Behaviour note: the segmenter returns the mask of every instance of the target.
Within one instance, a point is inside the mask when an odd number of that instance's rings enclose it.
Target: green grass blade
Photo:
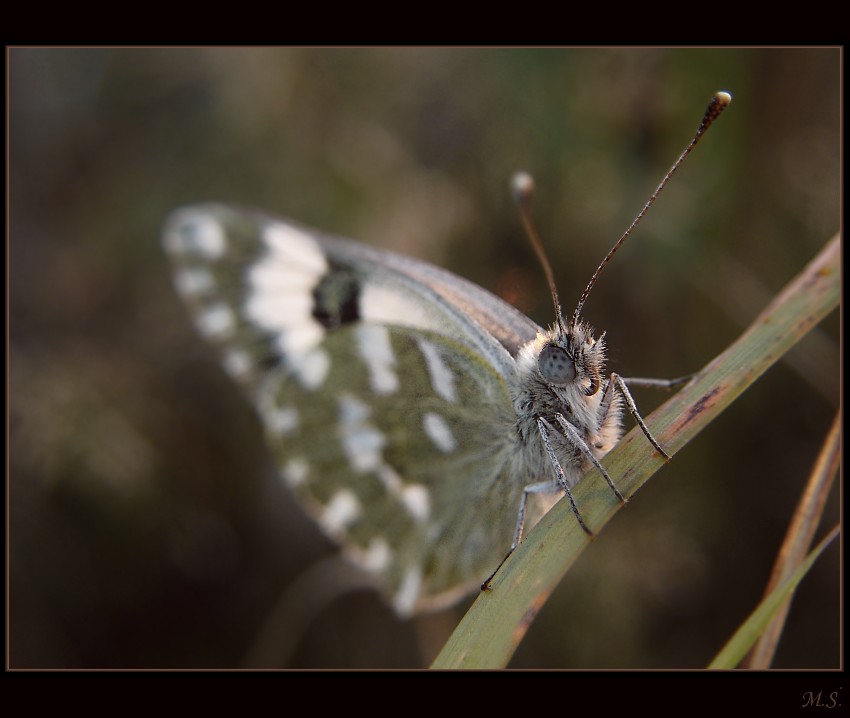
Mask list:
[[[770,593],[780,582],[789,576],[804,559],[811,546],[817,528],[821,521],[829,493],[839,472],[841,456],[841,412],[838,411],[802,494],[777,557],[766,591]],[[776,651],[790,607],[788,600],[777,612],[770,624],[760,637],[750,654],[740,665],[744,668],[769,668]]]
[[[646,419],[648,427],[672,457],[799,340],[840,304],[840,241],[838,236],[830,240],[818,256],[773,300],[737,341],[711,362],[689,384]],[[432,668],[504,668],[545,601],[590,540],[577,524],[566,501],[559,501],[538,523],[491,582],[492,590],[480,594],[436,659]],[[633,495],[663,464],[663,458],[649,449],[645,437],[635,428],[605,458],[604,465],[625,496]],[[592,472],[572,490],[587,523],[597,533],[621,507],[602,478]]]
[[[763,633],[772,619],[782,607],[822,552],[839,533],[840,529],[837,525],[806,558],[794,572],[765,598],[736,632],[708,667],[712,669],[734,669],[741,661]]]

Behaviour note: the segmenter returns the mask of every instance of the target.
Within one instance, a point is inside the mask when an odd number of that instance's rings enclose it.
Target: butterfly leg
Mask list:
[[[590,449],[577,429],[571,424],[560,414],[556,414],[556,418],[564,432],[565,436],[581,451],[582,455],[589,459],[602,475],[617,498],[623,503],[628,502],[617,488],[607,472]],[[550,457],[554,462],[557,462],[547,443],[547,449],[550,453]],[[578,519],[587,532],[587,530],[580,518]],[[572,502],[572,497],[568,490],[567,492]],[[559,464],[556,468],[560,469]],[[546,443],[546,437],[543,442]]]
[[[553,429],[543,418],[537,418],[538,429],[553,468],[556,472],[557,480],[570,502],[572,510],[583,530],[592,538],[593,534],[586,525],[579,511],[560,463],[552,447],[549,437],[549,432]],[[596,466],[602,471],[610,484],[610,479],[596,459],[576,429],[558,414],[557,418],[566,425],[565,434],[586,456],[591,457]]]
[[[517,547],[521,538],[524,525],[528,495],[536,493],[550,493],[561,490],[566,494],[574,514],[580,526],[589,537],[593,538],[594,534],[585,523],[574,498],[562,467],[551,445],[550,433],[554,428],[542,418],[537,418],[538,429],[553,468],[557,477],[557,481],[541,482],[527,485],[524,489],[520,505],[514,539],[509,551],[489,577],[481,585],[481,591],[489,590],[491,581]],[[560,414],[556,414],[556,418],[565,436],[597,469],[605,479],[612,491],[623,504],[627,503],[626,499],[617,488],[607,472],[593,453],[577,429]],[[610,389],[606,385],[606,392]],[[610,407],[610,398],[607,403]]]
[[[666,390],[671,390],[690,381],[697,374],[691,374],[673,379],[665,379],[634,377],[621,377],[623,383],[630,387],[635,387],[654,388]]]
[[[545,420],[538,417],[537,422],[539,432],[545,448],[557,477],[557,481],[541,482],[527,485],[524,489],[520,505],[514,539],[509,551],[489,577],[481,585],[481,590],[488,590],[490,582],[517,547],[521,538],[524,525],[528,495],[535,493],[549,493],[561,490],[566,494],[574,514],[580,526],[589,537],[593,538],[594,534],[586,525],[571,491],[570,485],[551,444],[550,433],[555,429]],[[556,414],[556,419],[569,442],[599,470],[613,492],[621,502],[626,503],[625,499],[616,487],[607,472],[590,449],[578,430],[560,414]]]
[[[488,578],[481,585],[481,591],[489,590],[491,581],[520,543],[524,526],[526,514],[527,502],[529,494],[550,493],[555,493],[562,490],[562,484],[557,481],[548,481],[531,484],[524,487],[517,518],[517,523],[514,538],[510,548],[508,552]],[[575,511],[577,510],[568,489],[567,491]],[[579,520],[584,528],[587,530],[582,521],[579,515]]]
[[[662,448],[658,442],[651,433],[640,415],[636,405],[626,384],[622,377],[615,373],[612,373],[606,391],[607,393],[612,383],[621,394],[625,400],[629,411],[642,431],[653,446],[664,458],[668,462],[671,458]],[[665,380],[638,380],[638,382],[657,381],[663,382]],[[647,384],[634,383],[634,380],[631,380],[636,386],[641,385],[646,386]],[[603,403],[610,398],[607,394],[603,399]]]

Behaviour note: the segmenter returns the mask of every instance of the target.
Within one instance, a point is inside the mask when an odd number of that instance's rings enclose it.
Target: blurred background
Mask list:
[[[525,168],[536,177],[535,213],[568,312],[598,263],[631,221],[691,137],[713,92],[727,89],[735,99],[603,276],[584,309],[585,318],[608,335],[610,368],[626,376],[675,377],[698,370],[726,347],[840,228],[840,51],[836,49],[237,49],[13,49],[9,50],[10,182],[9,660],[12,667],[160,668],[263,667],[410,668],[427,666],[469,605],[403,622],[339,565],[334,547],[294,505],[265,452],[257,418],[196,333],[173,290],[158,236],[166,213],[186,203],[212,199],[253,207],[439,264],[505,297],[542,325],[552,321],[550,297],[507,188],[512,172]],[[840,403],[839,317],[836,311],[649,482],[581,557],[537,619],[511,664],[515,668],[704,668],[758,603],[801,490]],[[820,559],[797,593],[774,666],[788,668],[838,668],[842,660],[839,545],[835,544]],[[818,539],[840,519],[839,488],[835,486]],[[645,416],[666,397],[643,391],[635,396]]]

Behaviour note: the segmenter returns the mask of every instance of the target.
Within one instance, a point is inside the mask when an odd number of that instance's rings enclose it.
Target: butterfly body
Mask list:
[[[516,359],[520,375],[515,394],[515,408],[522,437],[537,436],[536,421],[538,417],[557,425],[557,414],[561,415],[574,426],[584,431],[584,438],[598,458],[608,452],[622,436],[621,416],[622,410],[619,394],[600,390],[605,367],[605,338],[594,339],[590,326],[578,323],[566,336],[558,327],[539,333],[535,339],[522,347]],[[574,376],[559,386],[546,379],[541,369],[540,355],[549,348],[563,349],[568,361],[574,364]],[[575,465],[578,475],[568,478],[569,485],[573,485],[589,466],[587,459],[578,453]],[[532,445],[540,445],[531,438]]]
[[[220,205],[201,205],[176,211],[165,230],[164,244],[175,265],[175,284],[192,309],[199,331],[222,350],[226,370],[245,387],[258,411],[280,473],[304,508],[358,565],[371,572],[400,615],[441,607],[468,593],[497,565],[517,528],[517,510],[530,494],[564,495],[552,462],[563,468],[562,480],[572,487],[591,466],[587,450],[599,459],[621,438],[621,399],[604,377],[604,336],[596,339],[587,325],[540,327],[506,303],[477,286],[429,264],[309,230],[293,223]],[[578,436],[565,433],[565,420]]]

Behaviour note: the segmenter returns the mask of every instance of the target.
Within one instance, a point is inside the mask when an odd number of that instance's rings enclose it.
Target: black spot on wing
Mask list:
[[[333,329],[357,321],[361,318],[359,306],[360,282],[357,276],[349,270],[332,267],[322,278],[313,291],[314,304],[312,314],[315,319],[323,326],[328,329]]]
[[[262,370],[272,370],[283,364],[283,357],[281,353],[272,348],[273,345],[271,341],[267,341],[263,346],[263,350],[260,354],[257,360],[257,366]]]

